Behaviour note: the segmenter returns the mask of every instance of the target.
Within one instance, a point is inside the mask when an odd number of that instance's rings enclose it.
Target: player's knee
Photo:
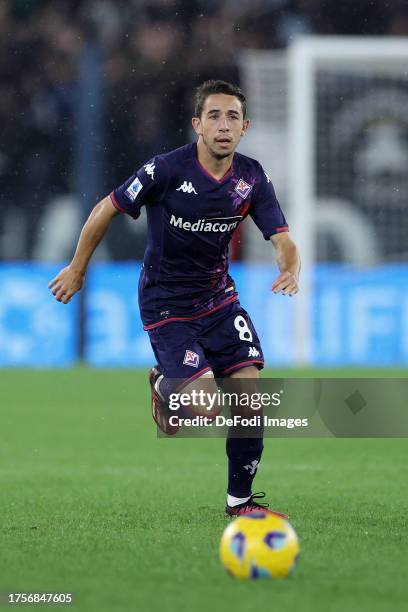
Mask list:
[[[183,413],[193,416],[204,416],[212,420],[222,411],[222,396],[214,378],[213,371],[208,371],[199,378],[188,384],[180,391],[180,399],[183,404]]]
[[[258,379],[259,377],[259,369],[255,366],[246,366],[234,371],[230,374],[230,378],[237,379]]]

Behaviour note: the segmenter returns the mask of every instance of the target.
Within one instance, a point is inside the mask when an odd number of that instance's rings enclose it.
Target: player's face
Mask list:
[[[193,118],[193,126],[197,134],[199,135],[209,151],[213,156],[219,159],[230,156],[236,148],[242,136],[249,126],[249,120],[244,120],[243,116],[242,107],[240,100],[234,96],[223,94],[212,94],[206,98],[202,113],[200,118]]]

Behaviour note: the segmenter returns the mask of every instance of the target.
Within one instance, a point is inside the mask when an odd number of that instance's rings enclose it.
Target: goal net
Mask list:
[[[260,158],[274,180],[278,169],[278,193],[290,220],[291,231],[300,249],[302,258],[302,292],[296,300],[295,332],[298,361],[310,361],[312,355],[313,273],[317,262],[342,262],[361,267],[406,260],[408,251],[408,44],[405,39],[312,36],[299,38],[284,55],[273,52],[245,52],[241,59],[243,85],[248,93],[250,113],[255,126],[259,123],[261,137],[257,137],[256,128],[247,153]],[[253,243],[253,228],[249,228],[248,245]]]

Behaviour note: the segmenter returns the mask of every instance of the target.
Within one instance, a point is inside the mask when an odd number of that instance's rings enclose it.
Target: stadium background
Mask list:
[[[93,1],[13,1],[1,3],[0,108],[1,139],[0,148],[0,365],[63,366],[83,361],[96,366],[148,366],[152,359],[148,339],[141,329],[135,295],[139,264],[122,263],[142,259],[145,241],[145,220],[117,219],[95,257],[83,296],[64,309],[50,299],[45,285],[61,263],[71,258],[79,230],[92,205],[156,153],[168,150],[191,140],[192,88],[210,76],[239,82],[247,91],[253,127],[239,149],[261,160],[273,180],[290,223],[294,216],[287,199],[294,172],[289,146],[287,74],[283,66],[288,46],[302,34],[403,36],[408,30],[406,2],[332,2],[281,0],[187,2],[171,0],[129,2]],[[406,254],[408,183],[406,177],[408,150],[405,79],[395,82],[355,75],[347,78],[335,72],[321,81],[318,92],[317,197],[336,198],[337,217],[320,228],[316,241],[314,300],[306,361],[313,365],[368,365],[399,366],[408,363]],[[299,354],[293,302],[269,294],[273,256],[253,224],[248,220],[231,249],[242,303],[250,310],[262,338],[269,365],[294,365]],[[387,108],[395,108],[391,118],[377,102],[388,86]],[[358,104],[369,110],[355,126]],[[323,217],[320,202],[314,212],[317,224]],[[302,247],[302,231],[294,236]]]
[[[208,77],[239,81],[248,94],[253,127],[241,150],[260,159],[272,177],[290,222],[296,211],[290,210],[289,191],[296,178],[288,151],[287,108],[287,53],[303,34],[403,40],[408,33],[407,2],[374,0],[208,0],[204,1],[4,0],[0,3],[0,456],[0,603],[6,592],[73,592],[77,609],[85,612],[233,609],[242,612],[270,606],[288,611],[321,612],[405,610],[407,597],[406,563],[407,553],[406,439],[267,439],[263,464],[257,479],[257,490],[265,489],[274,508],[288,512],[301,540],[302,556],[294,579],[281,584],[236,584],[220,570],[216,548],[226,521],[221,517],[225,483],[223,439],[158,440],[150,418],[147,372],[152,357],[138,318],[136,286],[145,237],[145,223],[117,217],[89,272],[85,291],[67,306],[56,303],[47,289],[48,282],[72,254],[79,229],[94,203],[155,153],[189,142],[192,88]],[[249,220],[232,247],[232,260],[243,304],[253,316],[265,347],[269,376],[405,377],[408,354],[406,210],[408,201],[407,170],[406,68],[385,75],[321,73],[318,82],[317,195],[316,220],[325,201],[335,201],[336,221],[320,225],[315,245],[312,349],[306,368],[298,369],[294,301],[268,293],[275,271],[271,250]],[[385,101],[392,113],[384,113],[384,89],[391,92]]]

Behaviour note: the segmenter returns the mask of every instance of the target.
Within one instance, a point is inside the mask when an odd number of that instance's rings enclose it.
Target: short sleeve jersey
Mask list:
[[[271,180],[257,161],[238,153],[234,154],[232,166],[226,175],[220,180],[213,177],[198,162],[197,145],[194,143],[155,157],[138,170],[123,184],[110,194],[114,207],[137,220],[142,206],[146,206],[148,229],[147,246],[139,282],[139,305],[145,329],[150,329],[174,320],[193,319],[203,316],[237,299],[235,285],[228,273],[228,247],[234,232],[245,218],[250,215],[267,241],[275,233],[288,231],[287,223],[277,200]]]

